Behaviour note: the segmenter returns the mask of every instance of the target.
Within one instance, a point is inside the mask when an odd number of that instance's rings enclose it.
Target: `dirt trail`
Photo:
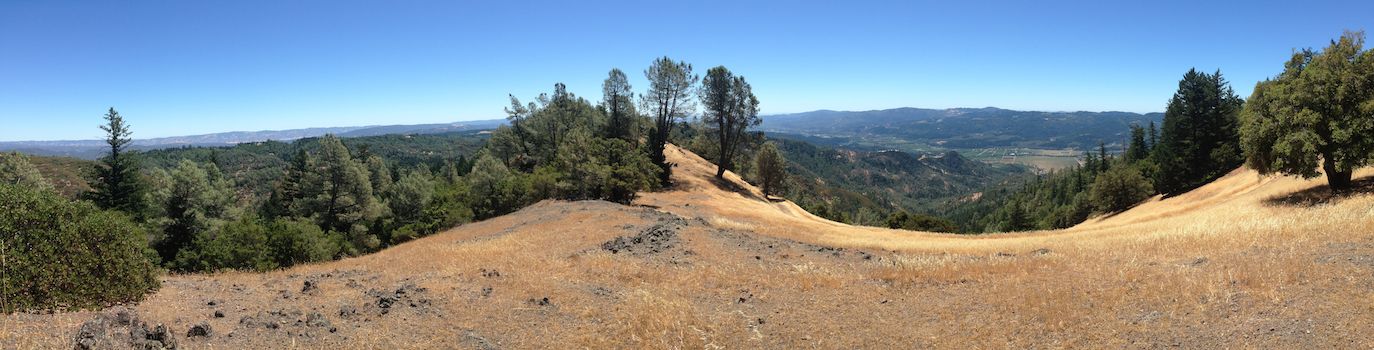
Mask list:
[[[1318,181],[1260,177],[1243,169],[1187,195],[1151,201],[1125,213],[1093,220],[1067,230],[999,235],[963,236],[857,227],[817,218],[788,201],[768,201],[732,173],[724,183],[713,179],[714,168],[692,153],[669,147],[677,188],[644,195],[633,207],[601,202],[543,202],[506,216],[467,225],[366,256],[272,272],[166,276],[163,288],[136,305],[89,312],[5,315],[0,326],[0,348],[71,348],[79,337],[126,345],[168,335],[182,348],[764,348],[1243,347],[1294,348],[1374,346],[1374,207],[1374,196],[1363,194],[1303,206],[1288,198],[1318,186]],[[134,316],[150,331],[129,336],[145,327],[121,322],[121,314]],[[1374,175],[1368,168],[1356,177]]]

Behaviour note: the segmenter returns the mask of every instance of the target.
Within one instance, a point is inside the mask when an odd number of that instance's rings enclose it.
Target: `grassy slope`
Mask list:
[[[135,307],[146,318],[167,322],[180,335],[191,325],[207,319],[218,333],[207,340],[183,340],[183,345],[239,348],[257,346],[423,348],[620,347],[643,348],[726,346],[750,348],[843,347],[1135,347],[1158,346],[1304,348],[1374,346],[1374,292],[1374,196],[1367,194],[1311,205],[1318,181],[1260,177],[1243,169],[1189,194],[1147,203],[1123,214],[1093,220],[1068,230],[968,237],[849,226],[814,217],[791,203],[763,201],[756,190],[729,173],[731,191],[710,178],[713,168],[696,156],[670,147],[678,187],[666,192],[646,194],[634,208],[601,202],[544,202],[513,214],[464,226],[368,256],[263,274],[235,273],[167,277],[163,289]],[[0,347],[68,346],[69,338],[91,312],[8,316],[0,327]],[[656,253],[608,253],[600,244],[657,225],[676,227],[677,236]],[[295,324],[291,315],[279,330],[245,326],[241,318],[275,310],[321,312],[339,329],[335,334]],[[392,291],[410,283],[426,289],[382,314],[371,291]],[[300,293],[306,279],[319,281],[319,290]],[[227,318],[210,318],[213,310],[224,310]],[[359,314],[339,315],[348,306]],[[1368,168],[1357,177],[1374,176]]]

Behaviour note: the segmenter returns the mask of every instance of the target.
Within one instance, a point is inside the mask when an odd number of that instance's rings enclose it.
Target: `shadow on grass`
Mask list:
[[[1278,195],[1268,198],[1263,201],[1268,206],[1309,207],[1332,203],[1357,195],[1374,193],[1374,176],[1368,176],[1363,178],[1353,180],[1351,189],[1338,192],[1333,192],[1328,185],[1321,185],[1284,195]]]
[[[765,198],[761,198],[744,187],[728,180],[712,176],[709,181],[718,188],[723,190],[737,193],[747,198],[765,201],[769,201]]]

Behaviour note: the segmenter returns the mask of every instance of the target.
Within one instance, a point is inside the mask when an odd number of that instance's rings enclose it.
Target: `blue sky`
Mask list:
[[[645,87],[642,71],[653,58],[665,55],[692,63],[698,71],[722,64],[751,80],[766,115],[819,109],[862,110],[901,107],[997,107],[1028,110],[1161,111],[1186,69],[1221,70],[1242,96],[1248,96],[1255,82],[1278,72],[1293,48],[1320,47],[1346,29],[1374,29],[1374,1],[1228,2],[1173,1],[997,2],[969,1],[592,2],[534,1],[92,1],[86,2],[3,0],[0,9],[0,141],[98,138],[102,112],[112,105],[127,117],[137,138],[233,131],[332,126],[428,123],[500,118],[509,93],[526,100],[562,81],[576,94],[599,99],[601,81],[611,67],[625,69],[638,92]]]

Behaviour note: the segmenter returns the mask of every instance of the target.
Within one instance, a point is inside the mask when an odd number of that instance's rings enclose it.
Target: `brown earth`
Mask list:
[[[1179,197],[1153,200],[1125,213],[1093,220],[1067,230],[994,235],[962,236],[850,226],[815,217],[786,201],[764,201],[757,190],[729,173],[727,181],[714,180],[712,166],[691,153],[670,147],[677,185],[668,191],[644,194],[634,207],[602,202],[542,202],[512,214],[463,226],[367,256],[270,272],[165,276],[162,289],[126,309],[151,329],[161,322],[182,348],[1064,348],[1068,347],[1115,348],[1366,348],[1374,346],[1374,194],[1333,196],[1320,188],[1320,179],[1265,178],[1241,169],[1214,183]],[[119,307],[102,311],[5,315],[0,330],[0,348],[71,348],[84,322],[100,319],[112,325],[110,339],[129,340]],[[1374,175],[1368,168],[1358,178]]]

